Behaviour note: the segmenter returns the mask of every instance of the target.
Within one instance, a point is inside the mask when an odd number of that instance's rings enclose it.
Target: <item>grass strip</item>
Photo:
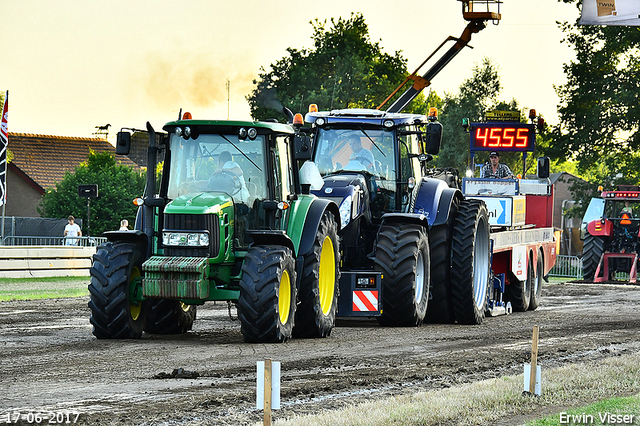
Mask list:
[[[640,394],[635,396],[612,398],[598,402],[581,408],[573,409],[548,417],[530,422],[525,425],[530,426],[553,426],[561,424],[567,424],[571,425],[582,424],[594,424],[598,425],[609,424],[640,424]]]
[[[476,382],[450,388],[404,395],[361,404],[312,416],[299,416],[274,422],[277,426],[383,426],[394,425],[411,426],[456,425],[512,424],[509,420],[526,418],[520,422],[541,417],[548,413],[558,413],[618,396],[636,395],[640,393],[640,354],[633,354],[613,357],[588,363],[580,363],[547,370],[542,364],[542,397],[523,396],[524,375],[510,376]],[[634,414],[638,411],[630,411],[622,414]],[[626,409],[625,405],[620,405],[621,411]]]
[[[88,296],[88,291],[89,277],[49,277],[45,278],[0,278],[0,302],[22,300],[31,300],[57,298],[66,298]]]

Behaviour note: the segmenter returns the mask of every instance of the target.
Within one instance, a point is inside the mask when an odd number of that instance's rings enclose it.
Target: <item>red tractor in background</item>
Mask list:
[[[600,198],[592,198],[583,219],[584,242],[583,257],[583,280],[595,282],[627,281],[627,277],[619,277],[619,273],[628,274],[628,282],[636,283],[637,278],[640,224],[640,187],[636,185],[619,185],[615,191],[603,191]]]

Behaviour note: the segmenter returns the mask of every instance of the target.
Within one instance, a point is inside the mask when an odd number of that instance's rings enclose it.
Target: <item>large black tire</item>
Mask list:
[[[528,310],[534,310],[538,308],[540,303],[543,280],[544,270],[544,261],[543,252],[540,250],[538,254],[535,271],[535,276],[533,280],[533,284],[531,288],[531,295]]]
[[[601,237],[591,235],[587,233],[584,242],[584,247],[582,260],[583,268],[583,280],[592,281],[594,280],[595,273],[601,258],[605,250],[605,240]]]
[[[240,294],[238,302],[238,316],[241,323],[241,331],[245,342],[284,342],[292,338],[296,306],[296,280],[295,263],[292,252],[289,248],[281,246],[256,246],[250,248],[246,255],[242,268],[242,277],[240,283]]]
[[[196,317],[197,306],[193,305],[187,305],[177,300],[165,299],[149,299],[145,302],[147,306],[146,325],[143,331],[154,334],[181,334],[191,330]]]
[[[490,278],[490,230],[486,205],[482,200],[467,199],[460,203],[454,224],[452,239],[451,278],[451,290],[452,304],[455,320],[461,324],[481,324],[485,315]]]
[[[425,317],[428,303],[430,275],[430,254],[428,237],[424,227],[414,224],[397,224],[382,225],[379,231],[374,262],[375,270],[383,274],[382,282],[383,292],[383,315],[377,319],[382,326],[416,326],[421,325]]]
[[[99,246],[96,253],[93,257],[93,263],[90,270],[91,280],[89,285],[90,299],[88,305],[91,311],[90,321],[93,326],[93,334],[100,339],[114,339],[141,338],[145,323],[146,309],[144,302],[136,304],[130,301],[131,294],[130,285],[133,280],[141,275],[143,256],[137,245],[129,243],[116,243],[108,242]]]
[[[339,294],[340,263],[339,242],[337,234],[338,228],[334,216],[327,210],[323,215],[319,224],[312,249],[309,253],[303,254],[303,266],[298,295],[299,306],[297,306],[294,333],[294,337],[325,337],[329,336],[334,326]]]
[[[454,199],[447,223],[431,228],[429,233],[430,253],[430,292],[428,306],[425,321],[432,323],[442,323],[447,324],[455,322],[451,300],[451,239],[453,224],[458,208],[458,201]]]

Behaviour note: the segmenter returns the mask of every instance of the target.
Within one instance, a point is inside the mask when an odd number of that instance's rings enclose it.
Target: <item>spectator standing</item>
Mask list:
[[[74,222],[75,220],[74,216],[70,215],[68,218],[68,223],[65,227],[63,236],[66,237],[65,241],[65,245],[78,245],[78,240],[72,237],[81,237],[82,233],[80,227]]]
[[[120,226],[119,231],[127,231],[129,230],[128,225],[128,220],[126,219],[122,219],[120,223]]]

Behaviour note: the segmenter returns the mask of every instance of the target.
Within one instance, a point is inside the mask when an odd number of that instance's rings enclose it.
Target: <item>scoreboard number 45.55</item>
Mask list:
[[[470,147],[471,151],[501,150],[508,151],[533,151],[535,147],[535,129],[533,124],[519,123],[494,123],[474,123],[470,125]]]

